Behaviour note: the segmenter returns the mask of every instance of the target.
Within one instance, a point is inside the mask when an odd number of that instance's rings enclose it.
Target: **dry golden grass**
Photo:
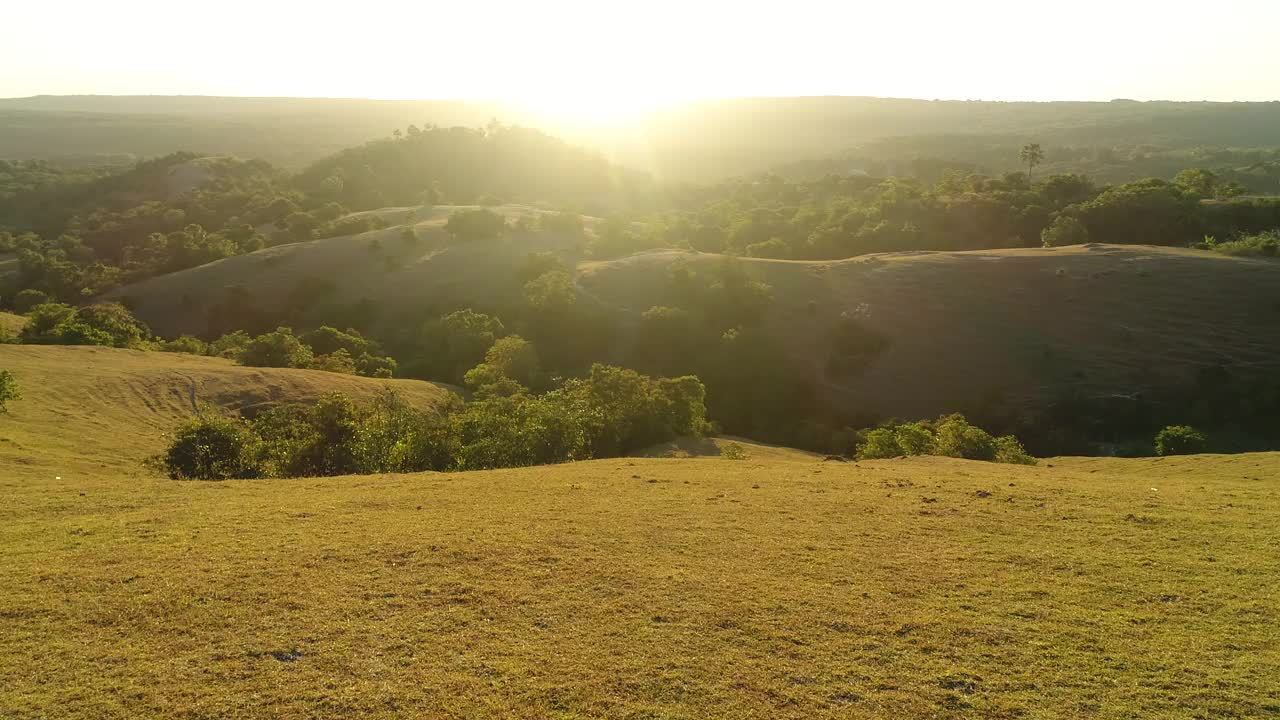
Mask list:
[[[385,386],[393,387],[420,408],[443,401],[448,391],[434,384],[408,380],[376,380],[319,371],[240,367],[229,360],[188,355],[91,347],[0,345],[0,368],[14,373],[23,399],[10,403],[10,413],[0,421],[0,475],[41,478],[105,472],[136,476],[141,471],[140,460],[166,447],[164,434],[194,415],[198,404],[207,403],[240,411],[286,401],[311,401],[328,392],[339,391],[366,399]]]
[[[167,481],[134,470],[161,428],[186,412],[182,377],[294,389],[333,378],[242,369],[198,358],[59,348],[1,348],[0,365],[17,365],[26,396],[0,419],[0,594],[0,718],[249,718],[253,717],[790,718],[1265,718],[1280,715],[1280,543],[1274,529],[1280,513],[1280,455],[1201,456],[1159,460],[1052,459],[1032,468],[933,458],[843,464],[744,444],[747,459],[619,459],[495,472],[206,483]],[[73,468],[55,479],[53,461]]]
[[[6,333],[10,336],[16,336],[25,325],[26,319],[22,316],[6,312],[0,311],[0,337],[4,337]]]

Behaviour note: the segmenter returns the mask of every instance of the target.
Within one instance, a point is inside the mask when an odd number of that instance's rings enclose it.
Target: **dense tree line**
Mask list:
[[[622,455],[677,437],[701,435],[706,429],[703,388],[696,378],[653,379],[623,368],[595,365],[585,377],[567,381],[547,393],[535,394],[510,377],[503,378],[509,391],[463,404],[453,403],[429,412],[416,411],[390,390],[383,393],[372,404],[361,406],[342,394],[331,394],[313,405],[286,405],[273,408],[250,421],[222,417],[213,411],[182,426],[158,462],[174,479],[212,479],[341,475],[432,470],[470,470],[554,463]]]
[[[1084,175],[1052,175],[1034,183],[1021,171],[995,177],[951,172],[932,185],[910,178],[879,179],[867,176],[831,176],[815,181],[791,182],[775,175],[689,191],[674,201],[679,208],[636,218],[640,223],[620,223],[602,229],[593,250],[598,256],[611,257],[656,247],[686,248],[704,252],[782,259],[837,259],[869,253],[920,250],[964,250],[1074,244],[1093,242],[1187,246],[1201,242],[1206,235],[1225,240],[1280,227],[1280,199],[1235,197],[1238,189],[1209,170],[1190,170],[1168,180],[1149,179],[1103,188]]]

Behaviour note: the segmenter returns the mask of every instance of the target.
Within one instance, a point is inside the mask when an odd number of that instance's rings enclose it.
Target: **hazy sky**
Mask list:
[[[41,94],[185,94],[500,99],[571,112],[623,113],[645,105],[702,97],[797,95],[851,95],[1004,100],[1093,99],[1280,100],[1280,52],[1273,42],[1280,23],[1280,0],[1093,0],[845,1],[661,0],[631,1],[503,0],[434,2],[225,0],[195,3],[182,0],[6,0],[0,46],[0,98]]]

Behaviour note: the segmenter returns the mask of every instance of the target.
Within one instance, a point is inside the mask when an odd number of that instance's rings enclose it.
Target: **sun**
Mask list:
[[[676,95],[629,91],[624,88],[611,88],[604,90],[586,86],[557,88],[516,99],[515,104],[523,110],[559,123],[592,126],[623,126],[641,122],[650,114],[680,103],[684,99]]]

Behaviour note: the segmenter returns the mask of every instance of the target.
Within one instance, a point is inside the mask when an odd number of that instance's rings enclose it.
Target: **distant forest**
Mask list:
[[[1017,149],[1030,141],[1044,146],[1046,171],[1085,173],[1105,184],[1154,177],[1168,178],[1183,168],[1204,168],[1232,178],[1255,192],[1276,192],[1278,179],[1276,148],[1280,148],[1280,103],[1069,102],[1019,103],[905,100],[849,97],[769,98],[699,102],[656,113],[636,127],[613,129],[573,127],[511,107],[455,101],[385,101],[330,99],[71,96],[0,100],[0,159],[90,162],[127,162],[184,151],[262,159],[296,170],[330,154],[411,124],[482,127],[491,121],[535,127],[578,144],[600,148],[611,161],[649,173],[659,180],[706,182],[769,171],[796,178],[814,178],[830,172],[912,176],[932,182],[948,169],[994,175],[1017,168]]]

